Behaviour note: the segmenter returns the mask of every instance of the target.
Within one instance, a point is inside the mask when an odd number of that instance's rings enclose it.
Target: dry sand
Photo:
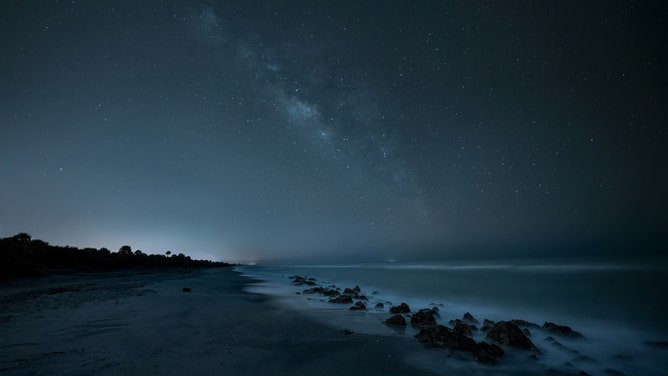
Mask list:
[[[357,375],[420,375],[426,373],[405,364],[402,354],[416,346],[416,341],[405,338],[344,333],[306,318],[296,310],[285,309],[263,295],[249,293],[242,290],[250,281],[228,268],[196,271],[173,271],[145,273],[112,273],[53,276],[38,279],[16,281],[0,285],[0,375],[186,375]],[[190,287],[193,292],[183,292],[182,287]]]

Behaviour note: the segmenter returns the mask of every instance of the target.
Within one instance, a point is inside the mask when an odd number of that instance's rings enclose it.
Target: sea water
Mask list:
[[[668,367],[668,350],[665,345],[668,340],[668,268],[660,264],[546,262],[525,260],[512,262],[406,263],[397,262],[353,265],[322,265],[267,267],[243,267],[238,270],[259,280],[251,286],[252,291],[272,295],[290,309],[297,309],[331,325],[369,334],[413,336],[417,330],[409,325],[405,330],[397,330],[383,324],[390,306],[406,301],[414,312],[421,308],[438,307],[440,314],[438,323],[448,325],[448,320],[461,318],[467,311],[482,323],[483,319],[498,320],[522,319],[542,325],[545,321],[569,326],[585,335],[585,341],[554,336],[558,343],[549,339],[550,334],[535,328],[531,339],[543,353],[530,371],[555,369],[565,372],[584,370],[590,374],[611,374],[611,369],[626,374],[662,375]],[[344,306],[328,303],[326,297],[302,293],[310,286],[293,286],[290,276],[314,277],[319,286],[341,288],[359,286],[367,299],[367,311],[352,313]],[[473,374],[495,374],[504,367],[497,369],[484,368]],[[518,369],[506,364],[508,373],[517,373]],[[479,332],[473,337],[477,340],[484,340],[484,333]],[[504,362],[519,356],[510,351]],[[383,303],[385,309],[374,309],[376,303]],[[470,371],[470,366],[462,366]]]

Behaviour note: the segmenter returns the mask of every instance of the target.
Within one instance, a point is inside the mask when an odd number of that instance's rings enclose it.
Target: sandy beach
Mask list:
[[[402,356],[405,351],[419,346],[416,342],[405,338],[344,333],[337,329],[313,321],[272,301],[265,296],[244,291],[250,280],[241,276],[230,268],[208,270],[135,273],[123,272],[48,276],[43,278],[14,281],[0,286],[0,373],[7,375],[63,374],[72,375],[181,375],[185,374],[276,375],[314,374],[321,375],[364,374],[427,374],[407,365]],[[183,292],[184,287],[190,288],[192,292]]]

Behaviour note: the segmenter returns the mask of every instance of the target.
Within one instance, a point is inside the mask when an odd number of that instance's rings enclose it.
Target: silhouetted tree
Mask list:
[[[139,250],[133,253],[129,245],[122,246],[117,253],[112,253],[107,249],[84,248],[53,246],[41,240],[33,240],[29,234],[21,233],[7,238],[0,238],[0,280],[31,276],[39,276],[56,269],[62,272],[67,270],[84,271],[104,271],[133,268],[160,267],[222,267],[231,265],[221,262],[214,262],[203,260],[194,260],[182,253],[176,255],[168,251],[163,255],[148,255]]]

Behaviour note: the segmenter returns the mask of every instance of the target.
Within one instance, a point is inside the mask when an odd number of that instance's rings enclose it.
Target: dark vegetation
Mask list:
[[[105,248],[98,249],[92,248],[79,248],[67,246],[53,246],[41,240],[33,240],[28,233],[21,233],[14,236],[0,239],[0,280],[39,276],[51,273],[78,271],[79,272],[97,272],[127,269],[187,268],[218,267],[231,266],[227,263],[204,260],[194,260],[182,253],[176,254],[167,251],[165,255],[146,254],[139,250],[133,252],[130,246],[125,245],[116,252],[112,252]]]

